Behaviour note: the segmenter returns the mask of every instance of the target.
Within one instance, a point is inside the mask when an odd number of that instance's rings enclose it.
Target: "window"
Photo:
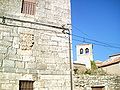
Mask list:
[[[35,81],[26,81],[20,80],[19,83],[19,90],[33,90],[33,82]]]
[[[35,4],[36,0],[22,0],[22,4],[21,13],[33,15],[35,14]]]
[[[80,54],[83,54],[83,49],[81,47],[80,52]]]
[[[89,53],[89,49],[87,47],[85,50],[85,53]]]

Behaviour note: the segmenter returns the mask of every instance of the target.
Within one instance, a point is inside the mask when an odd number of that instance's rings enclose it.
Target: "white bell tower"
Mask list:
[[[78,63],[85,64],[87,69],[91,69],[91,61],[93,61],[93,52],[92,54],[93,45],[91,44],[80,44],[76,46],[77,55],[77,59],[76,63]]]

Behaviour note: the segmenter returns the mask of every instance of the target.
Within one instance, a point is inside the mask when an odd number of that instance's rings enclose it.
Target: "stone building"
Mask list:
[[[108,57],[110,58],[106,61],[105,61],[98,65],[99,68],[101,69],[101,68],[108,74],[115,75],[119,75],[120,77],[120,54],[115,54]]]
[[[61,33],[65,29],[69,29],[69,31],[71,27],[63,27],[64,25],[69,24],[71,23],[70,6],[70,0],[0,0],[0,90],[70,90],[70,81],[69,50],[69,43],[68,35]]]
[[[77,56],[77,61],[75,61],[75,63],[79,63],[87,65],[86,66],[86,68],[91,69],[91,62],[89,61],[93,61],[93,55],[92,51],[93,47],[92,44],[80,44],[76,46],[76,50],[77,54],[76,52]]]

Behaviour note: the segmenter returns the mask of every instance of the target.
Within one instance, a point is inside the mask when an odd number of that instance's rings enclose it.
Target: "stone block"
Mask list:
[[[55,60],[53,56],[49,57],[51,58],[45,58],[45,61],[44,62],[48,64],[54,64],[55,62]]]
[[[13,40],[13,44],[11,45],[15,48],[19,48],[19,38],[18,37],[14,37]]]
[[[8,49],[8,53],[14,55],[17,53],[17,49],[15,48],[9,47]]]
[[[35,57],[31,56],[23,56],[23,61],[35,61]]]
[[[0,72],[4,71],[3,70],[3,67],[0,67]]]
[[[10,80],[9,83],[14,84],[16,83],[16,81]]]
[[[4,60],[3,63],[3,67],[14,67],[15,65],[15,61],[9,60]]]
[[[2,40],[0,40],[0,45],[6,47],[8,47],[12,45],[12,43],[8,41]]]
[[[2,66],[2,62],[4,61],[0,60],[0,68]]]
[[[55,41],[60,41],[62,39],[59,37],[54,37],[56,36],[50,38],[52,39],[50,40]]]
[[[38,73],[36,69],[30,69],[29,72],[30,74],[34,74]]]
[[[47,68],[47,64],[37,63],[37,69],[40,70],[46,70]]]
[[[49,42],[45,40],[38,39],[38,42],[37,43],[41,45],[48,45]]]
[[[18,68],[24,68],[24,62],[21,61],[20,63],[20,61],[16,61],[15,63],[15,67]]]
[[[14,27],[12,30],[11,36],[15,36],[15,37],[19,36],[18,31],[18,27]]]
[[[0,34],[0,39],[4,38],[3,37],[1,33]]]
[[[10,36],[10,33],[8,32],[1,32],[2,34],[2,36]]]
[[[27,69],[22,68],[18,68],[16,71],[16,73],[27,73]]]
[[[58,42],[53,41],[48,43],[50,44],[49,45],[57,46],[58,44]]]
[[[41,34],[41,39],[44,40],[49,40],[50,38],[51,37],[45,34]]]
[[[7,53],[7,47],[1,46],[0,47],[0,53],[2,54]],[[1,55],[1,57],[2,57],[2,56]]]
[[[6,57],[5,56],[4,54],[0,54],[0,60],[2,60]]]
[[[11,41],[9,42],[13,41],[13,37],[7,36],[6,36],[2,38],[6,41]]]
[[[32,55],[32,50],[25,50],[17,49],[17,54],[19,55],[28,56]],[[22,57],[25,58],[27,57]],[[24,60],[24,59],[23,58],[23,60]]]
[[[38,50],[33,50],[33,56],[38,57],[39,55],[40,54]]]
[[[30,69],[35,69],[36,67],[36,63],[34,62],[26,62],[25,64],[25,68]]]
[[[13,85],[11,84],[2,84],[1,87],[2,90],[11,90],[9,89],[13,87]]]
[[[0,82],[1,83],[7,83],[5,84],[9,83],[9,80],[2,79]]]
[[[9,54],[9,59],[12,60],[22,61],[22,56],[15,54]]]
[[[28,27],[32,26],[31,25],[30,23],[23,23],[23,26]]]
[[[55,70],[56,68],[56,64],[47,64],[47,69],[50,70]]]
[[[16,69],[15,68],[5,67],[3,70],[4,72],[9,73],[15,73],[16,71]]]

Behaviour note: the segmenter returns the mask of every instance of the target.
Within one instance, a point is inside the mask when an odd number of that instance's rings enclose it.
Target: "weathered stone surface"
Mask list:
[[[13,56],[16,55],[17,51],[17,49],[12,47],[9,47],[8,50],[8,54]]]
[[[11,36],[16,37],[20,36],[19,35],[18,32],[18,27],[14,27],[12,30]],[[19,25],[17,22],[15,23]],[[20,23],[20,22],[19,21],[19,23]]]
[[[17,54],[23,56],[23,58],[27,58],[29,56],[29,58],[32,54],[32,50],[25,50],[17,49]],[[25,60],[26,62],[26,59],[22,59]],[[27,59],[27,60],[28,60],[29,59]]]
[[[0,72],[4,71],[3,70],[3,67],[0,67]]]
[[[3,67],[9,67],[7,68],[11,67],[14,67],[15,66],[15,62],[11,60],[3,60]]]
[[[27,73],[28,70],[27,69],[19,68],[16,70],[16,73]]]
[[[0,40],[0,46],[8,47],[12,45],[12,43],[8,41],[2,40]]]
[[[16,61],[15,63],[15,67],[18,68],[24,68],[24,62],[20,61]]]
[[[13,37],[6,36],[2,38],[5,40],[8,41],[11,41],[9,42],[13,41]]]
[[[105,90],[119,90],[120,88],[120,83],[117,81],[120,81],[120,76],[105,75],[101,76],[102,75],[80,75],[78,76],[74,76],[74,88],[75,86],[74,90],[84,90],[86,88],[88,90],[92,90],[92,88],[90,87],[95,86],[93,87],[98,86],[104,86]]]
[[[16,71],[16,69],[15,68],[5,67],[3,70],[4,72],[9,73],[15,73]]]
[[[8,32],[1,32],[2,36],[10,36],[10,33]]]
[[[6,89],[10,90],[8,89],[12,88],[12,84],[2,84],[1,87],[1,89],[5,90],[3,89],[8,90]]]
[[[38,73],[36,69],[29,69],[29,73],[32,74],[37,74]]]
[[[0,54],[0,60],[3,60],[5,58],[5,54],[3,53],[4,54]]]
[[[0,34],[0,39],[4,38],[3,37],[1,31]]]
[[[30,69],[35,69],[36,67],[36,63],[34,62],[26,62],[25,64],[25,68]]]
[[[3,46],[0,46],[0,53],[2,54],[7,53],[7,48]]]
[[[5,18],[5,24],[1,25],[0,26],[0,90],[18,90],[19,88],[19,80],[35,81],[34,82],[33,86],[35,90],[70,90],[69,64],[68,57],[69,53],[67,52],[62,51],[64,50],[69,50],[68,44],[68,40],[67,35],[63,34],[62,31],[63,29],[56,28],[57,26],[60,27],[64,24],[70,23],[70,0],[35,0],[36,2],[35,7],[35,15],[30,15],[22,13],[21,14],[22,0],[0,0],[0,16],[4,16],[12,19],[9,19]],[[3,18],[0,18],[0,23],[2,23]],[[33,22],[31,23],[27,22],[23,22],[28,21]],[[24,21],[22,22],[19,20],[23,20]],[[49,27],[51,26],[56,26],[54,27]],[[50,26],[45,26],[48,25]]]
[[[11,45],[15,48],[19,48],[19,38],[18,37],[14,37],[13,40],[13,45]]]
[[[22,61],[22,56],[15,54],[9,54],[8,56],[10,60],[13,60]],[[13,52],[14,52],[14,51],[13,50]]]
[[[29,62],[34,61],[35,61],[35,57],[28,55],[30,56],[23,56],[23,61],[31,61]]]
[[[47,68],[47,64],[39,63],[37,63],[37,69],[40,70],[46,70]]]

